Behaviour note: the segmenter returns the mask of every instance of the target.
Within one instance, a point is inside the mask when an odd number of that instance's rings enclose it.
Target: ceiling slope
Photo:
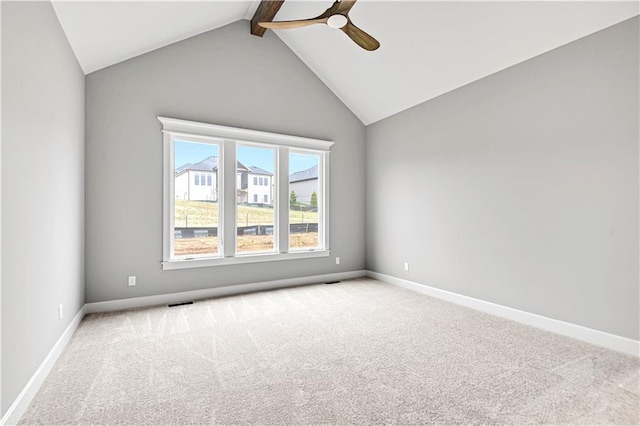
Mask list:
[[[252,15],[259,2],[249,1],[52,1],[55,12],[85,74],[87,74],[125,60],[210,30],[215,29]]]
[[[637,15],[640,7],[639,2],[585,1],[550,2],[418,1],[391,1],[359,0],[349,14],[353,22],[381,42],[381,48],[369,53],[348,39],[344,33],[322,24],[297,29],[274,31],[288,47],[367,125],[538,55]],[[241,19],[250,19],[259,4],[258,0],[246,1],[147,1],[139,2],[117,1],[53,1],[56,13],[84,72],[89,73],[164,46]],[[331,5],[331,1],[286,0],[274,20],[304,19],[317,16]]]
[[[278,35],[366,125],[377,121],[462,86],[639,14],[637,2],[500,2],[366,1],[357,2],[349,14],[354,22],[381,42],[381,47],[374,52],[366,52],[347,39],[341,32],[322,25],[293,30],[277,30]],[[325,9],[327,2],[286,2],[275,19],[284,20],[312,17]]]

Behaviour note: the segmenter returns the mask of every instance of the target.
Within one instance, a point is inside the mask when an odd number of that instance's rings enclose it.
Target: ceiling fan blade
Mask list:
[[[315,19],[302,20],[286,21],[264,22],[259,22],[258,25],[264,28],[275,29],[290,29],[303,27],[316,24],[326,24],[328,18],[313,18]]]
[[[346,34],[357,44],[364,49],[370,51],[376,50],[380,45],[378,41],[370,35],[356,26],[349,20],[345,26],[340,29]]]
[[[334,13],[338,13],[342,14],[347,15],[356,2],[358,0],[340,0]]]

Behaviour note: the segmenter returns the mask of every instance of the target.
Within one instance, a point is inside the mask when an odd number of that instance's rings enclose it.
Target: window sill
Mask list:
[[[205,267],[228,265],[290,260],[312,258],[327,257],[331,254],[329,250],[319,250],[317,251],[305,251],[285,253],[272,253],[248,255],[239,255],[234,257],[216,258],[200,258],[179,260],[165,261],[161,262],[162,268],[164,270],[186,269],[190,268]]]

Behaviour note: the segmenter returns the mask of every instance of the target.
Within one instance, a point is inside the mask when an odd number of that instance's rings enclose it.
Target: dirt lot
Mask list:
[[[175,252],[176,256],[213,253],[217,251],[217,237],[198,237],[196,238],[175,239]],[[237,236],[237,252],[243,252],[269,250],[273,248],[273,236],[268,235],[266,236]],[[318,243],[318,233],[302,233],[300,234],[291,234],[291,240],[290,244],[292,248],[315,247]]]

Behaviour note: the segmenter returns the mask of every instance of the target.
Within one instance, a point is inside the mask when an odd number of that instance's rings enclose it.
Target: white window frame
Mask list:
[[[277,213],[279,206],[274,206],[274,223],[273,227],[274,231],[274,247],[272,250],[256,251],[238,252],[236,246],[236,256],[250,256],[262,254],[271,254],[279,252],[279,247],[277,239],[278,237],[277,229],[280,225],[280,221],[278,219],[278,213]],[[279,148],[271,144],[266,145],[264,144],[251,143],[244,141],[236,141],[235,147],[237,152],[238,145],[251,148],[261,148],[273,150],[275,173],[278,173],[278,162]],[[247,198],[247,203],[252,204],[260,203],[260,198],[259,194],[253,194],[253,200]],[[237,202],[235,206],[236,212],[236,239],[237,237],[237,229],[238,225],[237,210]],[[261,186],[262,177],[258,177],[258,187]]]
[[[316,194],[318,203],[318,236],[319,246],[322,247],[322,242],[328,238],[327,230],[320,225],[327,221],[327,210],[323,207],[328,201],[328,180],[327,176],[328,164],[328,157],[319,154],[318,162],[318,189]],[[315,150],[295,149],[291,149],[289,153],[307,155],[318,155],[318,154]],[[303,252],[309,250],[314,250],[314,248],[297,248],[289,247],[289,251],[294,253]],[[287,200],[290,200],[290,189],[288,192]],[[286,243],[290,244],[290,240]],[[290,205],[288,201],[288,208]]]
[[[158,120],[162,123],[163,141],[163,252],[162,269],[166,270],[224,265],[321,257],[330,256],[329,227],[329,165],[330,149],[334,142],[328,141],[196,122],[159,116]],[[175,167],[174,160],[174,143],[176,139],[196,142],[219,143],[218,179],[218,255],[204,255],[182,258],[172,257],[173,250],[174,196]],[[236,246],[236,143],[252,143],[276,147],[276,174],[274,174],[274,197],[271,204],[277,203],[275,223],[276,237],[276,252],[235,254]],[[296,152],[307,151],[320,156],[320,172],[319,189],[323,197],[318,200],[319,207],[318,212],[320,248],[289,251],[289,149]],[[224,175],[231,173],[234,179],[225,179]],[[234,172],[226,172],[229,168]]]
[[[221,258],[223,255],[223,242],[220,230],[222,226],[223,211],[220,202],[218,205],[218,233],[217,238],[218,252],[215,254],[196,254],[180,257],[172,257],[174,250],[174,238],[172,234],[176,228],[172,226],[170,231],[168,226],[175,223],[175,177],[174,154],[175,140],[215,145],[218,147],[219,159],[220,163],[223,158],[223,151],[224,147],[223,140],[215,138],[197,135],[189,135],[182,133],[165,133],[163,138],[164,142],[163,150],[165,159],[163,185],[164,196],[163,203],[163,260],[176,261],[205,259]],[[194,186],[196,181],[201,182],[201,173],[194,172]],[[223,193],[222,182],[218,181],[218,191],[219,197]],[[171,199],[167,200],[168,195]]]

